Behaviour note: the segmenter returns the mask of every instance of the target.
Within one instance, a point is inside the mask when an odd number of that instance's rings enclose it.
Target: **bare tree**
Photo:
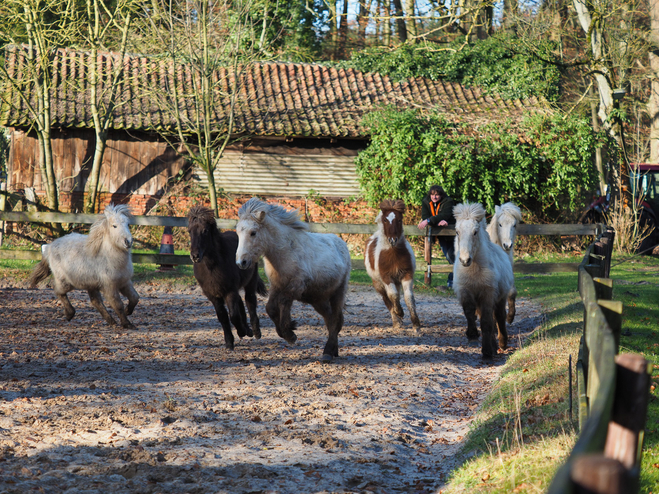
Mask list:
[[[97,201],[99,178],[109,130],[113,119],[113,113],[117,103],[118,89],[123,80],[125,58],[129,29],[131,24],[133,0],[119,0],[111,10],[103,0],[86,0],[86,28],[85,39],[90,48],[89,66],[87,72],[89,79],[91,112],[95,131],[95,149],[87,185],[88,193],[84,208],[86,212],[93,212]],[[99,51],[107,51],[106,40],[114,28],[121,36],[117,53],[103,53],[103,61],[99,57]],[[103,85],[100,80],[110,80]]]
[[[650,162],[655,163],[659,163],[659,0],[650,0],[650,41],[649,59],[651,75],[651,93],[647,108],[650,120]]]
[[[157,22],[152,22],[153,32],[162,37],[170,69],[163,84],[160,74],[156,79],[160,86],[151,88],[153,97],[167,114],[172,115],[174,128],[172,133],[162,132],[163,137],[173,146],[183,148],[189,160],[196,164],[206,173],[209,185],[209,196],[212,208],[217,212],[217,186],[214,173],[218,163],[234,136],[236,110],[244,72],[253,61],[262,57],[266,48],[261,39],[262,25],[263,16],[253,16],[254,3],[249,0],[240,1],[222,0],[208,1],[200,0],[170,0],[168,4],[163,4],[161,10],[164,16]]]
[[[13,45],[6,54],[6,65],[0,65],[1,82],[3,87],[0,96],[9,111],[25,108],[33,129],[37,135],[40,150],[39,157],[39,167],[47,198],[48,207],[56,212],[59,208],[59,193],[53,158],[51,138],[52,118],[51,102],[53,83],[53,62],[58,47],[67,45],[75,40],[77,24],[77,12],[74,0],[4,0],[0,12],[0,16],[13,21],[2,25],[6,27],[1,34],[3,38],[10,40]]]

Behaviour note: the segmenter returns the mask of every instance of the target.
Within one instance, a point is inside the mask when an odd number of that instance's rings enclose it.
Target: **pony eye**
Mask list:
[[[499,223],[499,227],[502,227],[502,225],[503,224]]]
[[[478,230],[477,230],[474,232],[474,236],[476,236],[478,234]]]
[[[251,231],[250,234],[250,236],[254,237],[256,235],[256,231]]]
[[[117,225],[115,224],[111,226],[113,226],[113,228],[117,228]]]

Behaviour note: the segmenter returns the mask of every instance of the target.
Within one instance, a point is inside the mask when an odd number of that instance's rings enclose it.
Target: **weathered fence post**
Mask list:
[[[3,181],[0,185],[0,212],[4,212],[6,207],[6,197],[7,183]],[[2,245],[3,238],[5,227],[5,221],[0,221],[0,248]]]

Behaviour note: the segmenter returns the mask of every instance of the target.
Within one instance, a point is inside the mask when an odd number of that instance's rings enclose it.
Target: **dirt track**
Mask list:
[[[409,331],[394,331],[383,303],[370,287],[350,287],[344,328],[339,338],[340,356],[331,366],[318,363],[327,336],[320,317],[306,306],[295,304],[292,315],[299,321],[298,342],[291,346],[278,337],[259,300],[263,339],[238,341],[235,352],[224,350],[222,333],[209,303],[195,286],[175,294],[145,285],[135,287],[142,298],[131,318],[138,331],[117,330],[107,326],[80,291],[70,297],[78,312],[71,322],[64,321],[62,310],[50,289],[0,288],[0,493],[186,493],[437,492],[455,462],[453,458],[469,428],[470,418],[496,378],[503,356],[488,366],[481,361],[479,344],[466,344],[464,316],[452,297],[417,293],[418,312],[423,326],[419,337]],[[519,298],[517,318],[511,329],[513,345],[540,323],[539,309]]]

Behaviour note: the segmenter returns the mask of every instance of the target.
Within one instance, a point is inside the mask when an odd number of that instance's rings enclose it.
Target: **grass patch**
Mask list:
[[[466,461],[451,474],[445,493],[510,493],[536,493],[546,491],[557,469],[566,459],[577,438],[577,417],[576,386],[573,380],[573,418],[569,413],[568,355],[575,365],[583,323],[583,309],[577,289],[577,273],[556,273],[548,275],[516,276],[516,284],[520,297],[529,297],[540,304],[546,319],[542,327],[525,342],[524,347],[513,354],[502,369],[501,377],[479,411],[461,454]],[[659,259],[644,256],[625,263],[623,257],[613,257],[611,276],[614,280],[614,299],[624,302],[623,329],[631,331],[631,336],[622,336],[620,352],[638,352],[654,364],[653,382],[658,382],[657,341],[659,314]],[[641,476],[641,492],[650,494],[659,483],[659,431],[659,402],[654,387],[649,402]],[[541,259],[526,260],[530,262],[578,262],[580,258],[544,254]]]

